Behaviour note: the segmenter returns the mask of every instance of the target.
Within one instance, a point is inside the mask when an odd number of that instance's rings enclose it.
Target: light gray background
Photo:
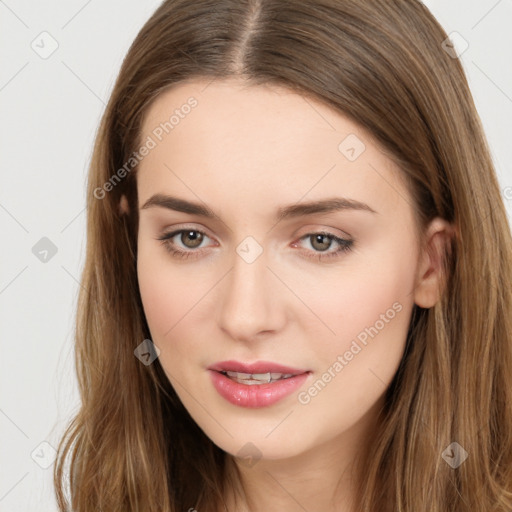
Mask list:
[[[95,132],[123,58],[137,32],[159,4],[159,0],[41,2],[17,0],[0,1],[0,120],[1,159],[0,220],[2,239],[0,270],[0,512],[57,511],[52,487],[53,451],[66,423],[79,406],[73,363],[73,328],[80,273],[84,261],[85,239],[85,181]],[[431,0],[426,3],[448,33],[457,31],[470,45],[461,57],[490,144],[510,219],[512,215],[512,29],[512,0]],[[47,237],[57,246],[57,253],[45,263],[33,255],[32,248],[43,237]],[[52,47],[50,37],[39,35],[46,30],[58,44],[57,50],[45,60],[30,45],[39,45],[39,52]]]

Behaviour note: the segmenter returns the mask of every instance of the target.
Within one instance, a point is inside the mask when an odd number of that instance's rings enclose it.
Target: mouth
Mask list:
[[[311,371],[294,368],[270,362],[260,362],[249,364],[232,361],[224,361],[208,367],[212,384],[221,397],[236,406],[247,408],[258,408],[271,406],[291,395],[307,382]]]
[[[292,378],[310,372],[309,370],[298,369],[272,362],[260,361],[253,363],[243,363],[236,361],[223,361],[210,366],[208,369],[219,373],[238,383],[248,385],[258,385],[267,384]]]

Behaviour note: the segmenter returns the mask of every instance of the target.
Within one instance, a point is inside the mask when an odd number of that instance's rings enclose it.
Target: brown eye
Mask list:
[[[186,231],[182,231],[180,238],[180,240],[186,248],[195,248],[202,244],[203,239],[203,235],[201,232],[193,230]]]
[[[330,248],[332,241],[332,237],[320,233],[316,234],[310,235],[310,239],[312,247],[320,251],[324,251]]]
[[[199,257],[207,248],[200,247],[205,239],[211,238],[205,233],[199,230],[188,228],[190,229],[182,229],[163,234],[157,238],[168,252],[175,258],[186,259]]]
[[[343,253],[347,253],[351,250],[354,243],[354,239],[343,239],[331,233],[325,232],[318,232],[316,233],[310,233],[302,236],[300,240],[307,241],[310,246],[309,250],[305,251],[306,257],[319,261],[325,261],[339,257],[341,257]],[[333,248],[333,241],[335,250],[328,250]],[[296,242],[292,246],[297,247]]]

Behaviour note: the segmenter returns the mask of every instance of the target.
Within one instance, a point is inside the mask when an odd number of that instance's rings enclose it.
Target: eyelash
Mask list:
[[[343,239],[336,236],[331,233],[323,231],[308,233],[300,238],[299,240],[303,240],[315,235],[323,235],[340,245],[337,250],[330,252],[326,252],[314,251],[318,254],[307,256],[306,257],[314,260],[323,261],[338,257],[352,250],[354,240],[350,239]],[[181,259],[185,259],[198,256],[203,251],[199,250],[185,250],[177,249],[171,241],[172,238],[177,235],[186,232],[190,232],[199,233],[206,236],[209,236],[202,231],[195,229],[181,229],[168,233],[164,233],[162,236],[157,238],[171,255]]]

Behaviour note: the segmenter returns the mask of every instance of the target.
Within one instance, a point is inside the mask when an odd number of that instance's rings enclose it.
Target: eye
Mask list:
[[[181,229],[166,233],[156,239],[162,242],[167,251],[175,257],[183,259],[187,258],[200,256],[203,250],[197,250],[206,239],[211,238],[202,231],[195,229]],[[350,239],[345,239],[338,237],[331,233],[322,231],[323,232],[309,233],[300,238],[300,240],[308,240],[313,250],[306,251],[306,258],[316,259],[320,261],[341,256],[344,253],[349,252],[352,248],[354,241]],[[332,247],[333,242],[338,246],[334,251],[327,251]],[[296,241],[291,247],[297,247]]]
[[[306,257],[319,260],[321,261],[327,259],[338,257],[344,253],[349,252],[352,248],[354,241],[350,239],[345,239],[338,237],[331,233],[322,231],[317,233],[309,233],[300,238],[300,240],[308,240],[314,251],[305,251],[309,253]],[[327,252],[332,246],[333,242],[338,246],[334,251]],[[295,243],[291,246],[296,247],[298,243]]]
[[[204,251],[201,251],[196,250],[206,238],[210,238],[203,232],[196,229],[182,229],[164,234],[158,238],[162,243],[168,252],[174,256],[180,258],[184,258],[195,257]],[[180,244],[181,243],[185,250],[180,248],[175,241],[172,240],[176,237]]]

